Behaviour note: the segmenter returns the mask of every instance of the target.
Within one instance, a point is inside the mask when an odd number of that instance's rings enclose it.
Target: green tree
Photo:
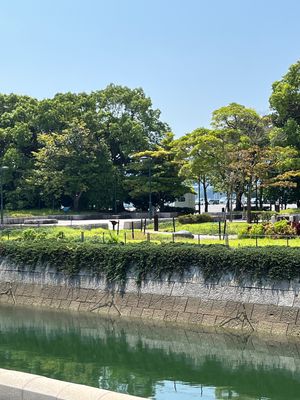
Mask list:
[[[199,208],[199,213],[201,212],[200,197],[200,184],[202,184],[204,197],[205,212],[208,212],[208,207],[207,188],[210,183],[216,167],[217,165],[217,160],[220,148],[220,140],[213,132],[208,129],[202,128],[198,128],[192,132],[183,136],[175,142],[174,147],[178,159],[181,160],[181,164],[180,175],[187,179],[198,182]]]
[[[270,104],[273,111],[272,117],[276,129],[273,130],[272,135],[272,143],[282,146],[291,146],[297,149],[300,157],[300,60],[298,62],[290,66],[288,71],[281,80],[274,82],[272,86],[272,93],[270,99]],[[295,164],[294,166],[295,174],[292,179],[295,184],[295,186],[291,193],[289,190],[289,200],[297,202],[298,207],[300,207],[300,179],[298,175],[299,167],[299,162],[295,158]]]
[[[6,205],[10,208],[22,208],[34,205],[36,198],[36,193],[26,183],[26,177],[31,175],[33,167],[33,162],[32,151],[37,150],[37,130],[36,123],[37,107],[38,101],[27,96],[19,96],[14,94],[8,95],[0,94],[0,163],[9,167],[9,169],[5,175],[5,189]]]
[[[42,191],[47,199],[52,198],[61,199],[63,195],[68,196],[72,199],[74,210],[78,210],[79,208],[81,197],[91,191],[93,192],[93,204],[100,208],[104,207],[107,208],[111,205],[112,193],[112,187],[113,167],[109,157],[109,152],[106,145],[103,140],[99,138],[82,124],[74,124],[71,127],[64,130],[60,133],[42,134],[38,136],[39,142],[42,146],[38,151],[34,153],[36,161],[35,164],[36,169],[33,178],[35,183]]]
[[[236,103],[232,103],[227,106],[221,108],[213,112],[212,122],[212,126],[216,129],[216,133],[223,143],[223,156],[220,160],[220,164],[216,171],[220,171],[219,176],[222,180],[216,179],[218,185],[223,186],[231,199],[234,191],[238,200],[241,199],[242,194],[245,193],[247,198],[247,218],[250,222],[251,204],[251,195],[260,178],[257,174],[259,164],[263,149],[268,145],[268,129],[267,120],[259,116],[256,111]]]
[[[132,161],[127,170],[126,186],[128,189],[128,201],[130,201],[138,208],[146,210],[149,204],[149,171],[151,178],[151,184],[152,202],[153,206],[159,208],[162,212],[166,204],[174,201],[184,194],[191,191],[191,188],[185,184],[185,178],[179,175],[180,163],[176,158],[176,153],[173,147],[173,133],[168,133],[158,146],[153,150],[148,150],[143,152],[135,153],[132,157]]]

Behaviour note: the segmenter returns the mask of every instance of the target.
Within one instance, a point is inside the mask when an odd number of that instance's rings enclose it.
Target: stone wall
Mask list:
[[[69,310],[91,312],[101,314],[158,320],[186,324],[219,327],[244,330],[248,332],[253,331],[296,336],[300,336],[300,315],[299,311],[300,303],[299,296],[300,282],[280,282],[276,284],[269,282],[257,284],[245,281],[242,285],[237,282],[230,276],[223,277],[219,282],[205,282],[199,270],[193,270],[182,277],[174,276],[170,279],[150,279],[146,281],[138,288],[135,282],[134,274],[130,275],[124,288],[117,285],[108,285],[105,279],[93,276],[90,272],[82,271],[79,275],[70,277],[58,272],[52,268],[43,266],[34,270],[27,268],[18,269],[18,267],[3,260],[0,266],[0,302]]]

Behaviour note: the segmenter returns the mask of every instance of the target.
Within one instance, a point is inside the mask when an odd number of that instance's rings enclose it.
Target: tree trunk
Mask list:
[[[256,179],[255,186],[255,210],[258,211],[258,186],[257,181]]]
[[[73,199],[73,205],[74,211],[78,211],[79,209],[79,203],[82,193],[83,192],[78,192],[80,193],[76,193],[75,197]]]
[[[205,210],[204,210],[206,214],[208,211],[208,206],[207,191],[207,187],[205,177],[203,179],[203,186],[204,198]]]
[[[247,223],[251,223],[251,198],[252,188],[252,184],[250,183],[248,184],[247,201]]]
[[[235,210],[237,211],[241,211],[243,210],[242,203],[241,199],[242,199],[243,192],[241,191],[240,191],[236,193],[236,205]]]
[[[262,211],[263,208],[263,190],[260,186],[259,191],[259,206]]]
[[[199,201],[198,210],[198,214],[201,214],[201,189],[200,191],[201,187],[201,181],[199,176],[198,179],[198,203]]]

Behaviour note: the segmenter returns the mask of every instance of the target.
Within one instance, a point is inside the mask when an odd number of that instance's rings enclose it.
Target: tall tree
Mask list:
[[[158,146],[152,150],[136,153],[132,156],[132,161],[127,170],[127,175],[126,184],[129,191],[129,195],[128,200],[135,204],[138,208],[147,209],[149,204],[149,191],[151,191],[153,207],[158,207],[162,212],[166,204],[174,201],[184,194],[191,191],[191,187],[185,184],[185,178],[179,176],[180,164],[175,158],[176,154],[173,148],[173,133],[168,133]]]
[[[192,132],[183,136],[175,142],[174,147],[178,159],[181,160],[182,164],[180,171],[180,175],[187,179],[198,182],[198,190],[199,214],[201,211],[200,190],[200,186],[202,183],[204,198],[205,212],[208,212],[208,207],[207,188],[210,183],[217,164],[217,160],[220,149],[220,140],[213,132],[208,129],[202,128],[198,128]]]
[[[232,103],[213,112],[212,125],[218,132],[217,135],[223,140],[223,151],[225,156],[221,162],[219,169],[223,171],[222,175],[222,180],[227,187],[226,190],[230,197],[232,197],[232,192],[235,191],[239,199],[243,193],[246,193],[247,201],[247,218],[250,222],[251,204],[251,197],[253,190],[259,179],[256,173],[256,167],[260,161],[260,157],[261,149],[268,145],[268,131],[265,119],[259,116],[256,111],[236,103]]]
[[[274,82],[272,86],[272,93],[270,99],[270,104],[273,111],[272,117],[276,128],[272,133],[272,140],[275,144],[283,146],[291,146],[297,149],[300,158],[300,59],[298,62],[290,66],[288,71],[281,80]],[[293,179],[295,186],[292,192],[289,189],[289,195],[290,201],[296,201],[299,208],[300,208],[300,179],[297,175],[299,170],[299,163],[297,160],[294,165],[295,175]]]
[[[74,210],[78,210],[82,196],[92,190],[94,195],[94,204],[99,208],[111,206],[113,169],[109,156],[109,152],[106,144],[82,124],[75,123],[61,133],[44,134],[40,134],[38,138],[42,146],[38,151],[34,153],[36,160],[36,167],[33,179],[36,185],[41,189],[44,194],[45,198],[53,198],[60,199],[63,195],[68,196],[72,199]]]
[[[36,123],[37,107],[38,101],[27,96],[19,96],[14,94],[8,95],[0,94],[0,164],[10,167],[5,176],[5,188],[6,206],[14,209],[34,206],[36,200],[36,196],[33,190],[26,183],[26,177],[30,175],[33,168],[33,162],[32,151],[37,150],[37,130]]]

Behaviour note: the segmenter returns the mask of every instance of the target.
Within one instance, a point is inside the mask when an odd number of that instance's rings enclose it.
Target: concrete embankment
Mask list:
[[[142,398],[134,396],[112,392],[105,390],[94,388],[88,386],[75,384],[52,379],[36,375],[10,370],[0,369],[0,399],[19,400],[101,400],[141,400]]]
[[[50,267],[20,268],[4,259],[1,263],[0,272],[0,302],[6,303],[91,312],[100,314],[140,318],[195,325],[211,326],[243,330],[249,332],[253,331],[296,336],[300,336],[300,315],[299,311],[300,303],[299,297],[300,285],[299,281],[274,283],[274,282],[255,283],[245,280],[242,284],[234,280],[232,276],[225,276],[216,283],[208,283],[204,281],[201,271],[193,269],[182,276],[174,276],[163,279],[146,279],[139,288],[135,281],[134,273],[128,277],[125,287],[107,284],[104,278],[98,277],[87,271],[81,271],[78,275],[70,277]]]

